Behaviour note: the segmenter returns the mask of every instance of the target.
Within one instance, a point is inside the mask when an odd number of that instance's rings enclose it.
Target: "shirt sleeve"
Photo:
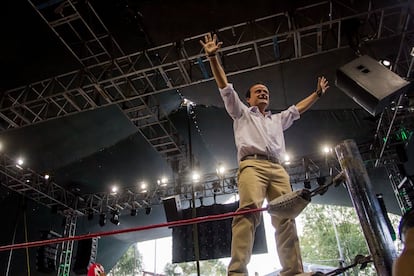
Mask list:
[[[300,118],[300,114],[298,110],[295,105],[291,105],[287,110],[285,110],[280,113],[281,117],[281,122],[283,130],[285,130],[291,126],[295,120],[299,119]]]
[[[219,89],[221,97],[222,97],[226,110],[230,116],[234,119],[241,117],[243,110],[243,109],[247,109],[247,107],[240,99],[237,93],[233,88],[233,84],[229,83],[228,82],[227,86],[222,89]]]

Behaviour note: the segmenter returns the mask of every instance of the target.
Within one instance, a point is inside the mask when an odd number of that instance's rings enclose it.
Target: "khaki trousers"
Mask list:
[[[268,202],[282,195],[292,191],[290,185],[289,176],[285,170],[281,165],[264,160],[245,160],[240,162],[240,166],[238,174],[238,188],[240,200],[238,210],[243,210],[257,208],[261,208],[265,197]],[[254,239],[255,230],[260,221],[260,212],[246,215],[233,217],[232,230],[231,260],[228,269],[228,275],[248,275],[247,266],[250,260]],[[282,219],[272,216],[271,221],[276,231],[275,234],[276,245],[280,262],[282,266],[281,276],[291,276],[303,272],[303,269],[295,221],[291,219]]]

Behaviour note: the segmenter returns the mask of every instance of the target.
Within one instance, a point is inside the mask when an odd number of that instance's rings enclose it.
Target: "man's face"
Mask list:
[[[261,84],[256,84],[250,88],[250,98],[247,98],[247,102],[248,102],[250,106],[257,106],[261,109],[266,109],[269,104],[269,92],[267,87]]]

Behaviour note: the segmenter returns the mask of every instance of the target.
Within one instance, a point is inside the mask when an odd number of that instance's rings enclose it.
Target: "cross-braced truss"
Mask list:
[[[89,1],[29,1],[34,8],[80,64],[80,69],[10,90],[5,93],[0,104],[0,116],[2,129],[17,128],[98,108],[116,104],[137,127],[140,132],[154,149],[168,159],[184,159],[183,145],[178,136],[176,128],[161,109],[157,99],[157,94],[212,80],[206,65],[207,61],[198,42],[205,34],[184,39],[179,42],[162,45],[127,55],[123,52],[93,8]],[[400,38],[400,44],[393,66],[399,75],[411,77],[413,59],[409,54],[413,44],[413,24],[408,11],[408,1],[377,7],[369,0],[349,6],[346,1],[322,1],[298,8],[294,11],[280,13],[216,30],[225,45],[219,55],[228,75],[238,74],[348,47],[358,52],[361,43],[395,37]],[[66,208],[84,209],[91,208],[97,212],[101,210],[103,202],[110,207],[119,203],[120,199],[105,193],[92,195],[79,208],[77,196],[52,183],[46,184],[40,179],[30,185],[25,182],[22,173],[16,170],[14,164],[9,160],[1,166],[2,174],[8,177],[7,187],[32,198],[49,207],[57,203]],[[52,185],[52,191],[44,188]]]

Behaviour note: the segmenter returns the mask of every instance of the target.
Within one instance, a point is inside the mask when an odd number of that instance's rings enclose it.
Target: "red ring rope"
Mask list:
[[[64,237],[46,240],[29,242],[22,243],[11,245],[0,246],[0,252],[3,251],[17,249],[28,248],[57,243],[74,240],[81,240],[99,237],[109,236],[113,235],[146,230],[157,228],[175,226],[180,226],[202,222],[217,220],[221,220],[227,218],[239,215],[243,215],[263,211],[269,209],[266,207],[262,208],[243,210],[234,212],[230,212],[222,214],[199,217],[188,219],[156,224],[125,229],[116,230],[112,231],[106,231],[94,233],[80,235],[71,237]]]

